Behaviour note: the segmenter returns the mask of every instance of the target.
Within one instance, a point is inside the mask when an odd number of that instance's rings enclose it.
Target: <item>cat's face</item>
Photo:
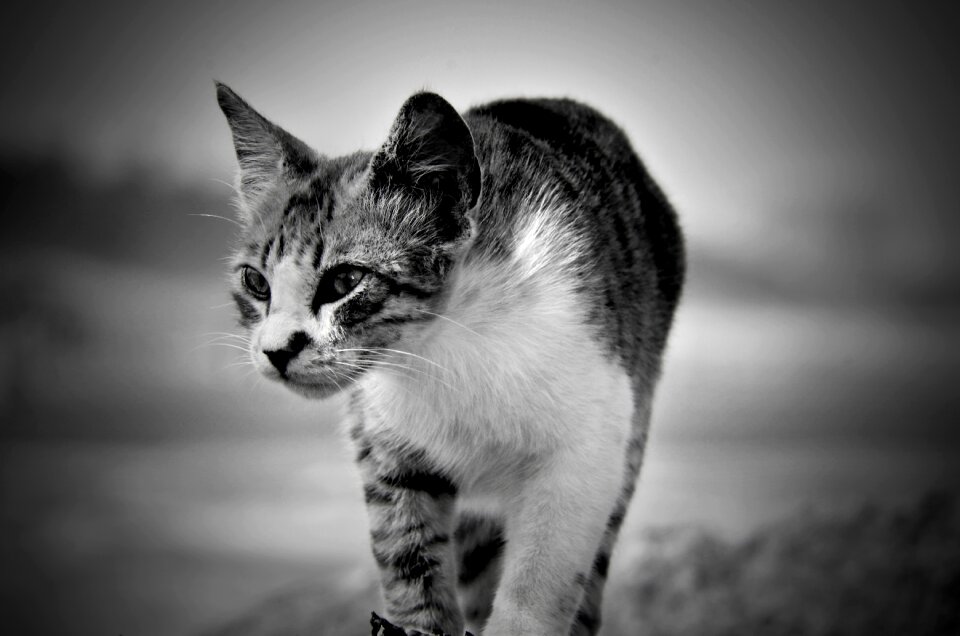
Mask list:
[[[309,397],[324,397],[349,386],[371,368],[399,369],[408,364],[406,348],[424,334],[443,308],[446,281],[471,234],[468,213],[479,197],[479,171],[468,129],[450,105],[434,94],[417,94],[405,103],[386,143],[377,153],[361,153],[337,159],[324,158],[256,113],[229,89],[221,85],[217,95],[232,130],[240,166],[239,204],[243,229],[232,269],[233,292],[242,325],[249,330],[251,360],[260,372]]]

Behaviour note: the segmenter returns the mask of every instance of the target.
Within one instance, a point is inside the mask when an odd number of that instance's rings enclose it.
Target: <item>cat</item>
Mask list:
[[[497,101],[459,113],[439,95],[420,91],[403,103],[383,145],[375,151],[328,158],[262,116],[227,86],[217,83],[218,102],[229,124],[239,165],[237,206],[243,229],[234,261],[234,295],[241,324],[249,330],[251,362],[265,375],[306,396],[322,398],[341,391],[348,394],[348,425],[364,487],[373,556],[379,567],[387,618],[410,633],[516,635],[595,634],[600,626],[602,594],[612,549],[634,488],[647,436],[652,397],[685,272],[684,245],[675,214],[617,126],[589,107],[568,99],[520,99]]]

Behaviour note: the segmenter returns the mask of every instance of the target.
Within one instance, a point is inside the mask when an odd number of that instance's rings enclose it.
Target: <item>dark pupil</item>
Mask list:
[[[360,279],[360,273],[356,270],[351,270],[349,271],[340,273],[334,278],[333,285],[334,291],[341,296],[345,295],[357,285]]]

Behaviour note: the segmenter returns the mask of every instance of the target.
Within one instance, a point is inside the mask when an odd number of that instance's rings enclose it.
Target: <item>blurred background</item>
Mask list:
[[[724,584],[731,568],[769,556],[750,585],[785,590],[776,617],[794,612],[806,626],[782,633],[829,633],[832,602],[797,563],[820,563],[829,580],[859,563],[855,545],[874,541],[873,564],[849,589],[887,580],[917,588],[923,561],[941,594],[960,596],[953,498],[960,483],[960,231],[960,12],[953,3],[732,1],[672,2],[192,2],[12,2],[0,27],[0,203],[4,219],[0,240],[0,630],[9,634],[275,634],[323,632],[319,625],[351,612],[341,633],[359,633],[374,602],[361,493],[338,425],[342,404],[305,401],[256,377],[223,334],[236,332],[223,263],[235,234],[230,207],[235,160],[229,133],[215,102],[213,79],[228,83],[262,112],[327,155],[378,146],[404,98],[425,86],[462,108],[501,96],[568,96],[590,103],[621,124],[681,215],[691,254],[688,287],[669,346],[646,463],[614,567],[607,634],[634,633],[629,624],[663,613],[676,626],[649,633],[778,633],[768,616],[758,629],[717,630],[716,617],[742,607],[728,598],[684,593]],[[889,558],[888,543],[925,550],[932,532],[945,550],[916,561]],[[642,569],[677,585],[677,598],[662,599]],[[693,622],[698,611],[711,618],[712,632]],[[909,576],[888,569],[891,560],[908,564]],[[931,633],[951,633],[935,615]],[[684,571],[694,561],[718,568]],[[813,624],[804,603],[820,612]]]

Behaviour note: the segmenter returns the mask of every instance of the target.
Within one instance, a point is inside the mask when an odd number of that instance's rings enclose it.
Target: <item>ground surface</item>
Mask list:
[[[691,528],[665,528],[629,534],[616,554],[603,633],[610,636],[641,634],[652,636],[736,636],[746,634],[773,636],[881,636],[885,635],[946,636],[960,633],[960,519],[954,498],[932,494],[905,511],[885,511],[867,507],[843,517],[802,514],[767,527],[740,541],[725,541],[708,532]],[[377,606],[373,578],[360,573],[340,580],[291,588],[205,636],[279,636],[290,634],[337,636],[369,633],[369,609]]]

